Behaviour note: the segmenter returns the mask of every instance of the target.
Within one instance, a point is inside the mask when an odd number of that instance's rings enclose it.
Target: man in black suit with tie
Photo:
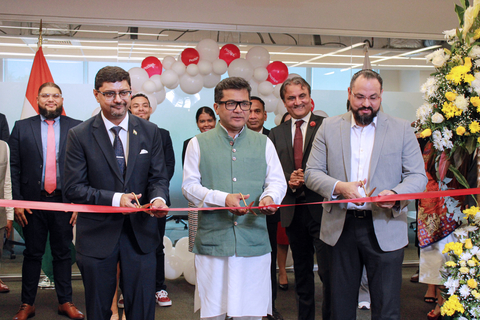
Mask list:
[[[87,315],[91,319],[109,320],[111,316],[110,308],[116,288],[116,277],[117,263],[120,263],[126,318],[152,320],[155,316],[155,251],[159,243],[159,239],[156,218],[166,216],[166,200],[168,196],[168,179],[163,152],[163,147],[158,127],[154,124],[132,115],[127,112],[131,102],[131,86],[129,73],[118,67],[104,67],[96,74],[94,95],[101,108],[101,112],[69,132],[65,164],[65,196],[70,202],[79,203],[134,208],[137,198],[141,205],[150,203],[154,210],[147,212],[137,212],[133,214],[103,213],[79,213],[77,224],[77,261],[84,281]]]
[[[8,123],[6,118],[4,114],[0,113],[0,140],[2,140],[6,142],[8,142],[10,135],[10,133]]]
[[[78,125],[80,121],[61,115],[63,110],[63,99],[61,90],[55,83],[47,82],[40,86],[37,99],[40,115],[21,120],[16,122],[9,140],[11,152],[11,171],[13,195],[13,200],[23,200],[53,202],[63,202],[62,195],[65,189],[63,184],[66,141],[68,130]],[[34,304],[39,280],[42,260],[45,249],[48,233],[50,233],[50,242],[53,259],[53,271],[59,307],[58,312],[64,314],[73,319],[84,319],[83,314],[72,304],[71,269],[71,257],[70,244],[73,238],[72,226],[75,222],[76,214],[44,210],[32,210],[28,208],[15,208],[15,220],[22,226],[26,248],[24,252],[24,258],[22,270],[22,304],[14,319],[26,319],[36,314]]]
[[[281,97],[292,119],[287,121],[272,129],[269,135],[277,150],[288,185],[287,192],[282,204],[297,204],[322,201],[322,197],[304,186],[304,171],[314,137],[324,118],[311,114],[311,87],[302,77],[294,77],[286,80],[280,90]],[[324,290],[328,286],[326,274],[326,266],[322,265],[321,254],[324,246],[319,239],[320,225],[322,213],[322,205],[311,205],[279,208],[282,226],[286,228],[286,232],[291,246],[294,263],[295,287],[298,303],[298,320],[315,319],[315,303],[314,298],[315,290],[313,269],[314,265],[314,254],[316,253],[319,275],[323,282]],[[324,294],[323,307],[323,319],[329,319],[328,296]]]

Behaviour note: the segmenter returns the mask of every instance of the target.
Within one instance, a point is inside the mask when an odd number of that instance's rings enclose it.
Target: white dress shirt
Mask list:
[[[300,120],[302,120],[304,121],[300,127],[302,133],[303,139],[302,138],[303,146],[303,151],[304,149],[305,143],[305,139],[307,128],[309,124],[309,121],[311,116],[311,112],[309,112],[306,116],[300,119],[296,119],[292,118],[291,120],[292,140],[292,145],[293,147],[294,143],[296,128],[296,122]]]

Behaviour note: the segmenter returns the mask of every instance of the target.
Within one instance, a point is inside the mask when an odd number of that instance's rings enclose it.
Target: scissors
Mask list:
[[[254,201],[252,201],[247,207],[247,204],[242,193],[239,193],[242,199],[244,204],[247,209],[247,212],[249,212],[256,216],[258,215],[251,209],[251,208],[254,203]]]

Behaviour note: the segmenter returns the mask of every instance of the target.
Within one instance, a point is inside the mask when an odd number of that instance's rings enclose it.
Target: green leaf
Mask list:
[[[460,0],[461,4],[462,4],[464,9],[468,8],[469,4],[469,1],[467,0]]]
[[[460,6],[456,4],[455,7],[455,11],[457,14],[459,21],[460,26],[463,26],[464,19],[464,15],[465,9]],[[458,35],[458,30],[457,33]]]
[[[475,137],[469,137],[466,142],[465,145],[465,147],[469,154],[471,154],[475,151],[476,147],[476,141]]]
[[[458,169],[457,169],[452,165],[450,165],[449,170],[450,171],[452,172],[459,183],[466,188],[470,188],[468,183],[464,176],[462,175]]]
[[[462,164],[465,159],[466,159],[467,155],[466,150],[462,148],[456,148],[455,152],[453,154],[453,160],[455,168],[459,168]]]

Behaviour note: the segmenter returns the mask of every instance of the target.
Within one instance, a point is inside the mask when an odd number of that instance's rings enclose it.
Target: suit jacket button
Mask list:
[[[238,180],[235,178],[232,179],[234,183],[235,182]]]
[[[237,220],[236,222],[235,220],[234,225],[237,226],[238,224]]]
[[[232,157],[232,160],[235,161],[236,159],[236,157]]]
[[[232,149],[232,152],[235,153],[236,151],[236,149]]]

